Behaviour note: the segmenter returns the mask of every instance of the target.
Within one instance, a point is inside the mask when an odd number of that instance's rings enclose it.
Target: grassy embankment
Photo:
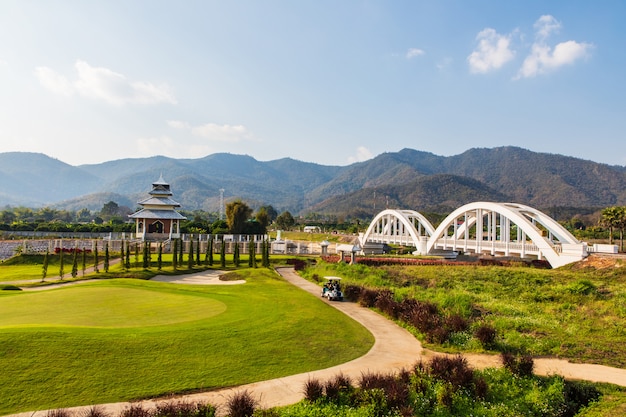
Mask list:
[[[392,289],[397,300],[406,297],[436,303],[444,315],[458,314],[472,322],[468,330],[454,334],[442,345],[426,345],[432,348],[449,351],[485,351],[483,347],[471,332],[479,325],[488,324],[497,330],[495,350],[505,350],[534,355],[558,356],[581,362],[589,362],[621,367],[626,367],[626,346],[623,342],[626,335],[626,267],[614,267],[602,269],[572,267],[549,270],[520,267],[507,267],[429,266],[372,268],[361,265],[329,264],[323,262],[304,271],[305,276],[339,275],[345,278],[345,282],[368,287]],[[417,336],[424,340],[424,335],[416,332]]]
[[[272,271],[265,269],[243,269],[235,272],[247,281],[245,285],[223,286],[195,286],[158,283],[141,280],[111,279],[37,292],[15,291],[0,291],[0,399],[0,414],[127,400],[236,385],[308,371],[344,362],[364,354],[372,346],[373,338],[364,328],[312,296],[286,283]],[[337,323],[335,332],[326,331],[327,322]],[[9,265],[0,269],[0,281],[6,281],[5,272]]]

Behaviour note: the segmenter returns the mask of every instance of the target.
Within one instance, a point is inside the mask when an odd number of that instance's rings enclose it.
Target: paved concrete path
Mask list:
[[[303,398],[303,389],[307,380],[314,378],[325,381],[341,373],[356,381],[364,371],[379,372],[388,372],[410,367],[420,360],[441,354],[435,352],[424,350],[418,340],[404,329],[380,315],[355,303],[343,302],[328,302],[333,306],[351,317],[370,330],[376,339],[374,345],[367,354],[350,362],[326,369],[249,384],[237,387],[164,399],[148,400],[133,403],[123,402],[100,405],[101,409],[114,417],[133,404],[149,408],[155,407],[159,402],[169,401],[206,402],[217,406],[219,415],[225,415],[225,404],[232,395],[246,390],[257,400],[260,407],[265,408],[296,403]],[[574,364],[564,360],[545,358],[536,358],[535,363],[535,373],[539,375],[551,375],[558,374],[567,378],[610,383],[626,386],[626,370],[591,364]],[[290,268],[280,268],[276,270],[289,282],[318,297],[320,292],[320,287],[300,277]],[[498,355],[464,354],[470,365],[479,369],[502,366]],[[48,411],[40,411],[16,414],[11,417],[44,417]],[[67,410],[74,413],[87,411],[91,406],[69,408]],[[181,280],[180,282],[192,283],[194,279],[190,277],[187,281]]]

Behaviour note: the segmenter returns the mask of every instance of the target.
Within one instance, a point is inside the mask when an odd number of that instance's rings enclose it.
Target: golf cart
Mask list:
[[[323,278],[327,280],[322,289],[321,296],[326,298],[330,301],[343,301],[343,295],[340,284],[341,278],[332,276],[328,276]]]

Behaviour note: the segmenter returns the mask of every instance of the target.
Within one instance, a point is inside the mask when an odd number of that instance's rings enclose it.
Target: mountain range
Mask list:
[[[43,154],[22,152],[0,153],[0,207],[13,206],[39,207],[44,206],[74,210],[85,208],[98,211],[107,201],[115,201],[118,205],[136,208],[136,202],[146,198],[152,183],[161,176],[171,184],[174,199],[181,203],[183,210],[219,211],[220,189],[224,190],[224,201],[240,198],[253,208],[270,204],[279,212],[288,210],[293,214],[317,213],[331,215],[370,217],[386,207],[438,212],[446,212],[472,201],[508,201],[522,203],[541,209],[553,207],[604,207],[614,205],[626,205],[626,167],[608,165],[562,155],[539,153],[516,147],[474,148],[453,156],[442,156],[411,149],[381,154],[369,160],[345,166],[328,166],[286,158],[263,162],[246,155],[219,153],[196,159],[177,159],[160,156],[109,161],[104,163],[73,166]]]

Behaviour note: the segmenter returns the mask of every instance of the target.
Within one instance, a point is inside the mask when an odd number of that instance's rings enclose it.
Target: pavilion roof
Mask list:
[[[187,218],[176,211],[172,210],[144,209],[141,209],[141,210],[128,216],[131,218],[159,219],[184,220]]]
[[[138,203],[138,204],[143,206],[148,205],[167,206],[174,207],[180,207],[180,204],[172,199],[165,197],[150,197],[146,199],[139,202]]]

